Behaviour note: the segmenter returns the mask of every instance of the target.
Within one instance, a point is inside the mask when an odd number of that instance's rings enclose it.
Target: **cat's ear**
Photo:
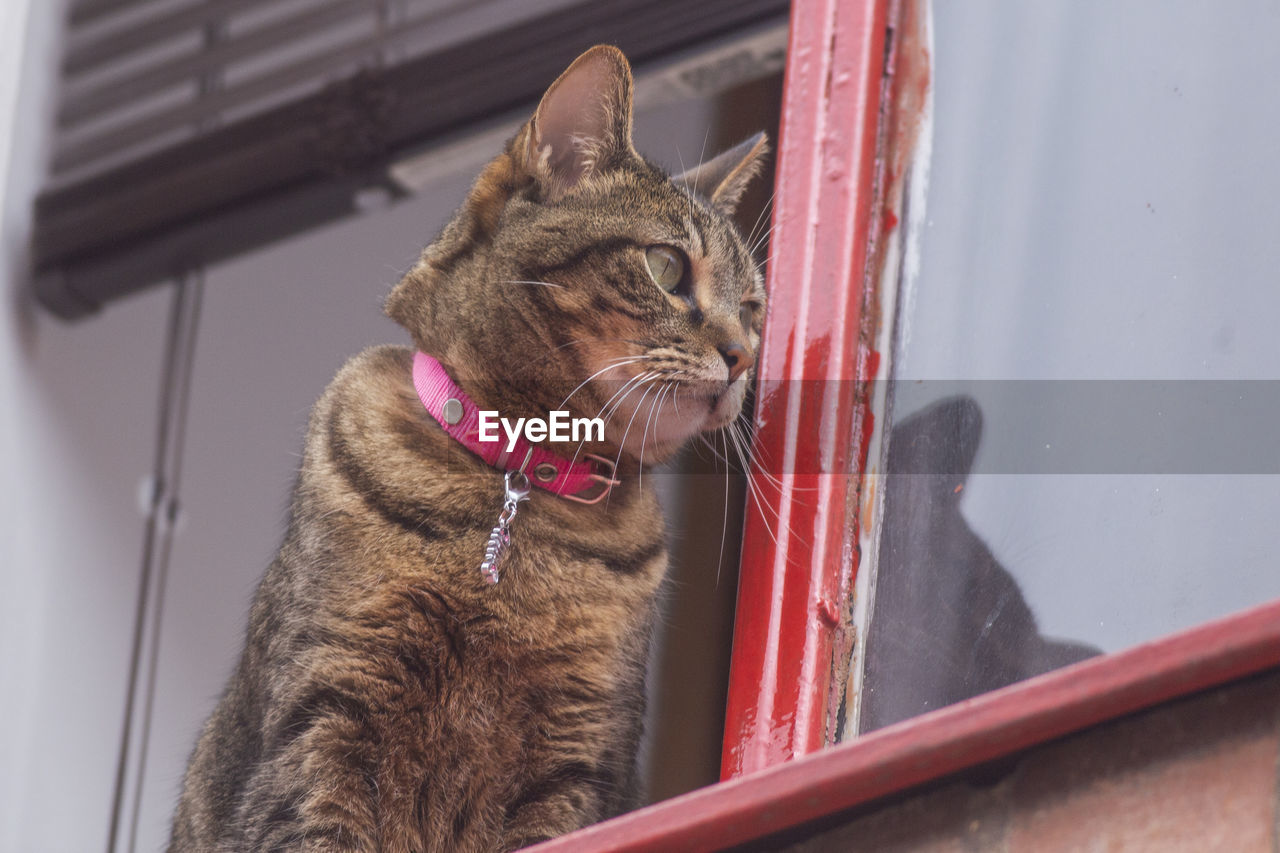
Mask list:
[[[619,157],[636,156],[631,141],[633,79],[628,62],[620,50],[611,46],[601,45],[592,48],[578,57],[547,90],[525,132],[525,168],[540,182],[551,197],[558,197],[571,190],[591,174],[606,169]]]
[[[769,149],[766,133],[760,132],[702,164],[693,168],[674,179],[710,201],[715,208],[726,216],[732,215],[750,182],[760,172]]]

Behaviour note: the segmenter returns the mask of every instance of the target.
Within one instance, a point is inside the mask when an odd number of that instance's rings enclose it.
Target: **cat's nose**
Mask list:
[[[729,370],[729,382],[733,382],[745,371],[750,367],[753,361],[753,354],[743,345],[736,342],[725,344],[720,344],[717,348],[724,360]]]

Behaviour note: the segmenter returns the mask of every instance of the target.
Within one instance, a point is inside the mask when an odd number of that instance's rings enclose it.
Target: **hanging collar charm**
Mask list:
[[[505,489],[504,504],[498,520],[489,537],[480,570],[489,584],[496,584],[499,580],[499,564],[510,542],[510,526],[518,511],[519,503],[528,499],[531,484],[523,471],[523,465],[521,470],[506,472],[504,482]]]

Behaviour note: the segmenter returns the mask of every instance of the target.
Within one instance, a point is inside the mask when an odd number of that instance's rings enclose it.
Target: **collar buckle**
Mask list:
[[[616,478],[616,466],[614,461],[595,454],[589,454],[584,455],[585,460],[590,462],[595,470],[588,476],[592,484],[574,494],[562,494],[561,497],[585,505],[594,505],[609,495],[613,487],[620,485],[620,481]],[[598,487],[599,491],[593,494],[585,494]],[[606,469],[603,473],[600,468]]]

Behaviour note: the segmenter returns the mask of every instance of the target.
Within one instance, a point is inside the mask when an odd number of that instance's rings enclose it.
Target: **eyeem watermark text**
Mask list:
[[[604,441],[604,421],[600,418],[571,418],[566,410],[552,410],[547,419],[537,418],[519,418],[512,422],[509,418],[499,417],[497,410],[480,410],[479,415],[479,441],[484,442],[493,442],[501,440],[498,431],[500,425],[507,438],[506,453],[513,451],[522,432],[527,441],[536,443],[546,440],[557,442]]]

